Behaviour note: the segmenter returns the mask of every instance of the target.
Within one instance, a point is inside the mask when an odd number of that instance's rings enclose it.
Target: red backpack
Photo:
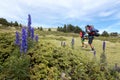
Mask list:
[[[81,30],[80,35],[81,38],[84,37],[85,33],[82,31]]]

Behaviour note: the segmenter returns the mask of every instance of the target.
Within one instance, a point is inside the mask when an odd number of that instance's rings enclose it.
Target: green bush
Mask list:
[[[10,34],[0,34],[0,74],[0,80],[44,80],[61,80],[61,75],[63,72],[67,76],[63,76],[67,79],[76,80],[113,80],[120,79],[119,74],[120,76],[120,73],[119,73],[114,70],[110,68],[108,68],[101,64],[95,61],[97,60],[94,59],[92,60],[87,57],[80,52],[77,52],[68,47],[57,47],[54,45],[46,41],[45,42],[42,38],[38,44],[31,44],[28,51],[25,55],[20,55],[19,48],[19,47],[14,45],[14,39],[12,35]]]

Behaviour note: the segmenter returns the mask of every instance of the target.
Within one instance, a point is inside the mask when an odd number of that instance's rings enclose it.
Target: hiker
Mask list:
[[[88,43],[90,46],[92,51],[94,51],[95,50],[93,45],[92,44],[94,37],[95,36],[99,36],[98,32],[100,32],[92,26],[91,25],[87,25],[85,28],[87,33],[88,33]]]
[[[75,41],[74,40],[74,36],[71,41],[72,50],[73,48],[74,50],[74,45]]]
[[[82,47],[84,47],[85,36],[85,32],[83,31],[81,31],[80,34],[81,39]]]

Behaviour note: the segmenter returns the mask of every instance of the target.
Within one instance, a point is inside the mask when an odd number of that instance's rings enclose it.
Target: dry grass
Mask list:
[[[105,53],[107,57],[107,61],[109,66],[114,66],[115,63],[118,63],[119,67],[120,65],[119,61],[120,63],[120,43],[114,43],[107,41],[106,42],[106,52]],[[75,45],[73,46],[75,46],[73,50],[76,52],[80,52],[85,55],[85,56],[90,58],[93,59],[93,57],[94,57],[92,52],[90,50],[90,46],[89,46],[86,48],[81,48],[81,41],[80,37],[75,37]],[[102,52],[103,54],[102,47],[102,41],[101,40],[97,40],[95,39],[93,43],[94,46],[96,51],[96,58],[99,63],[100,60],[100,56]],[[56,36],[52,35],[51,37],[56,38],[60,38],[62,36],[63,38],[66,39],[65,41],[68,47],[71,47],[71,44],[72,36],[70,37],[63,36],[62,35],[60,36]],[[61,46],[61,41],[60,40],[52,39],[47,39],[46,41],[50,42],[54,44],[59,47]],[[46,34],[46,37],[49,37],[51,35],[47,36]],[[87,40],[86,41],[87,43]]]

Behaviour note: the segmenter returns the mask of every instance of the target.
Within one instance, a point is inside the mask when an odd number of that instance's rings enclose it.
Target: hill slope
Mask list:
[[[47,34],[43,33],[45,35],[40,34],[38,34],[43,32],[36,32],[39,36],[39,42],[36,44],[32,43],[32,46],[31,46],[26,54],[20,54],[19,47],[15,45],[14,44],[15,37],[14,33],[8,32],[10,33],[0,33],[0,79],[4,79],[9,80],[7,79],[26,80],[38,80],[36,79],[43,80],[43,79],[50,80],[59,80],[62,78],[74,80],[106,80],[104,79],[109,80],[120,79],[118,72],[109,67],[104,65],[104,63],[100,64],[99,59],[99,57],[102,52],[100,47],[101,45],[102,47],[102,42],[98,40],[95,40],[94,44],[96,48],[97,54],[95,58],[92,53],[88,50],[91,48],[81,49],[80,46],[80,38],[76,36],[79,36],[74,34],[70,34],[58,33],[60,32],[55,33],[51,32],[51,34]],[[75,38],[75,48],[73,49],[71,49],[70,42],[72,37],[69,36],[74,36]],[[67,45],[66,47],[61,47],[60,44],[61,41],[66,41]],[[111,46],[107,46],[107,49],[106,53],[108,57],[112,52],[114,50],[108,51],[111,53],[109,54],[107,51],[111,49]],[[112,45],[112,50],[114,46],[114,44],[115,43],[111,43],[107,42],[107,44]],[[119,50],[115,48],[114,52],[115,51]],[[67,76],[62,75],[61,77],[61,74],[65,74]],[[107,62],[108,60],[111,60],[107,57]],[[115,53],[118,55],[118,54],[116,51]],[[98,42],[101,43],[101,44],[98,44]],[[115,44],[116,46],[117,44],[117,43]],[[119,61],[119,59],[116,60]],[[108,64],[110,64],[109,61]],[[113,61],[114,63],[114,58]]]

